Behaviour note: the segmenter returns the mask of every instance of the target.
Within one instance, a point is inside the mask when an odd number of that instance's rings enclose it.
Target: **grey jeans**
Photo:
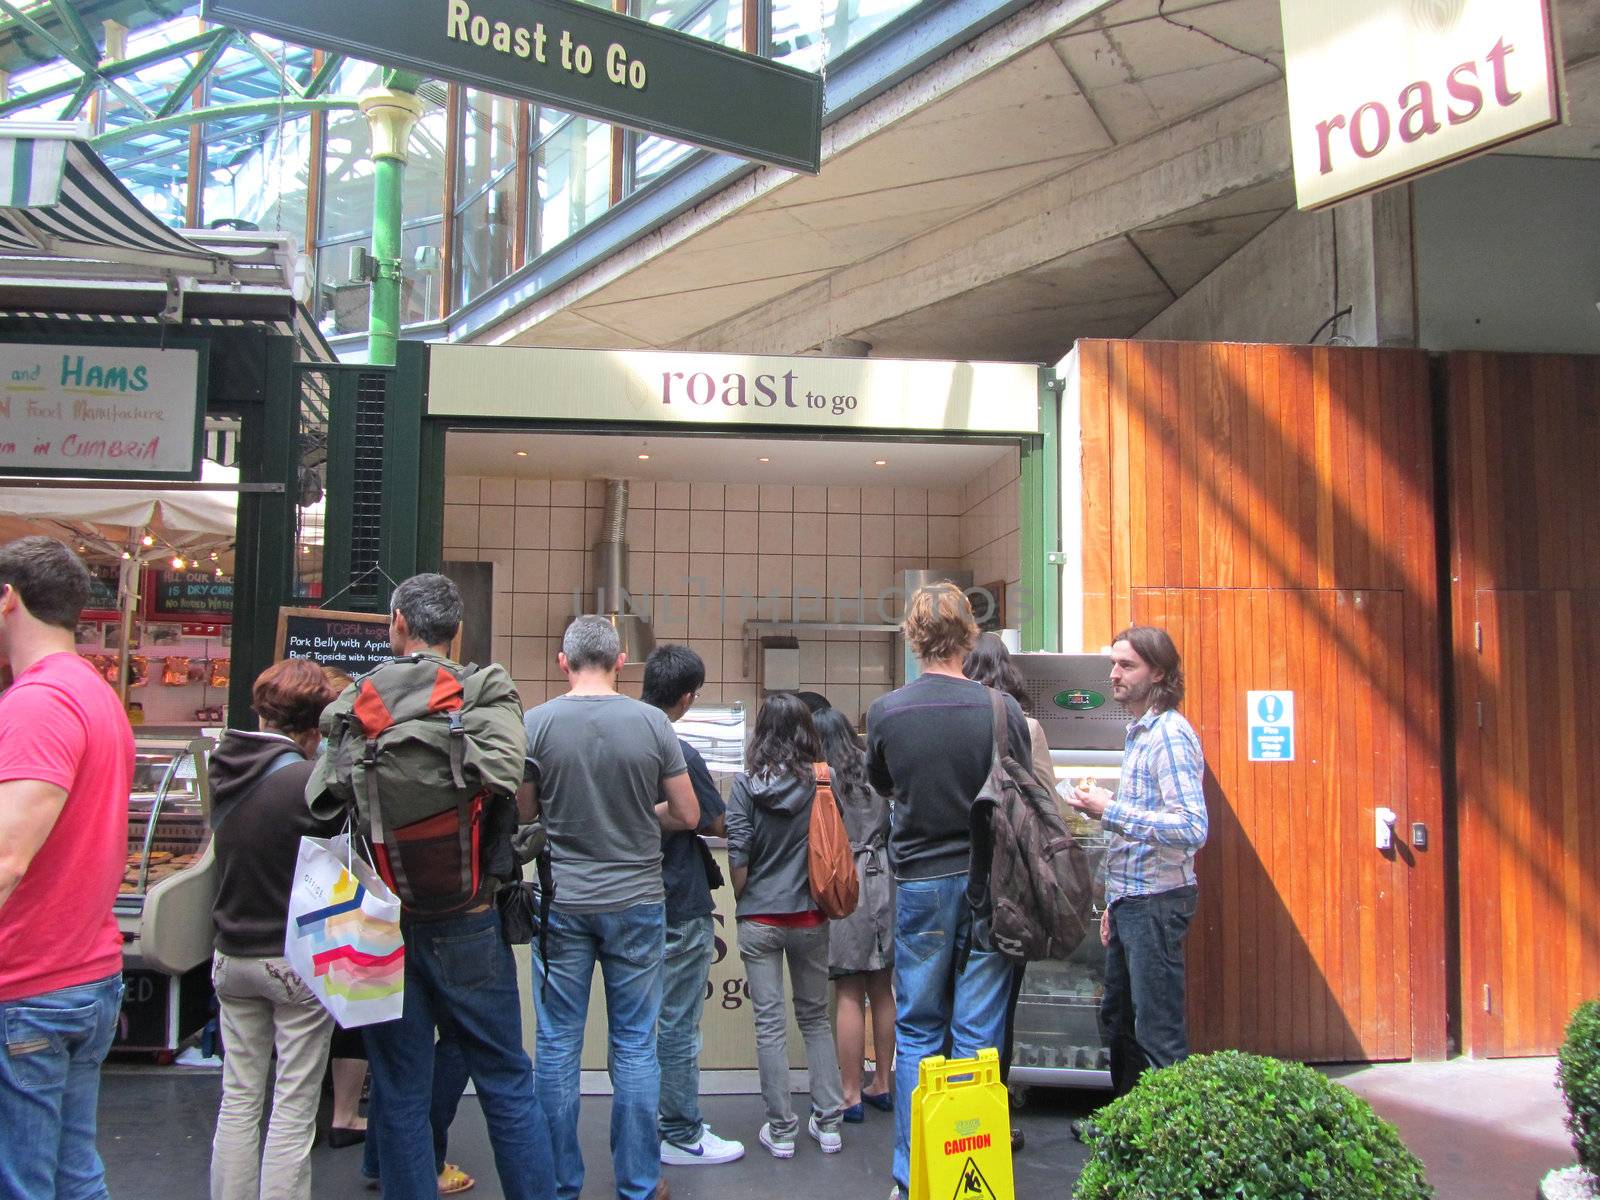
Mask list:
[[[211,975],[220,1004],[224,1054],[222,1097],[213,1145],[210,1179],[211,1200],[309,1200],[311,1193],[310,1155],[321,1088],[334,1022],[284,958],[237,957],[216,952]],[[259,1129],[270,1092],[272,1105],[264,1147]]]
[[[787,956],[796,1021],[804,1039],[810,1079],[812,1109],[823,1129],[838,1130],[842,1119],[843,1093],[835,1046],[828,1014],[828,924],[807,928],[780,927],[749,920],[738,921],[739,953],[746,966],[756,1035],[761,1086],[773,1138],[792,1141],[800,1125],[791,1105],[784,996],[783,965]]]

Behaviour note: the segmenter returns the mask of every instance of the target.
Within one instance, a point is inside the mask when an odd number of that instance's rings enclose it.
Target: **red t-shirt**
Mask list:
[[[0,698],[0,783],[32,779],[60,786],[68,792],[61,814],[14,891],[0,910],[0,1002],[26,998],[122,973],[121,938],[112,909],[123,875],[128,843],[128,806],[134,762],[133,733],[116,694],[88,662],[71,652],[49,655],[24,672]]]

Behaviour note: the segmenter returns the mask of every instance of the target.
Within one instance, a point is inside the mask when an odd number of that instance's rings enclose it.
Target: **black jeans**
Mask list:
[[[1197,888],[1191,885],[1156,894],[1120,898],[1112,905],[1110,940],[1106,958],[1105,989],[1100,1012],[1101,1033],[1109,1048],[1114,1094],[1119,1096],[1131,1090],[1146,1067],[1166,1067],[1187,1057],[1184,941],[1196,907]]]

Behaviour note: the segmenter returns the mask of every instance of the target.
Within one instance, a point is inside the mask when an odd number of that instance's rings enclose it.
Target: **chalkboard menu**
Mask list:
[[[120,568],[116,565],[93,565],[87,564],[90,576],[90,598],[86,608],[87,612],[114,614],[120,610],[119,591]]]
[[[393,657],[389,638],[389,616],[310,608],[280,608],[279,613],[274,661],[296,658],[311,659],[355,678]]]
[[[147,617],[152,620],[209,621],[225,621],[231,619],[234,587],[234,579],[229,575],[217,576],[214,571],[200,570],[186,571],[163,570],[151,572],[147,589]]]

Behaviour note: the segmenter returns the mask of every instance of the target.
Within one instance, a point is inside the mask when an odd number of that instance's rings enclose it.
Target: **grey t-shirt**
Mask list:
[[[675,731],[661,710],[621,694],[561,696],[526,712],[529,776],[535,782],[549,835],[555,885],[554,906],[567,911],[593,913],[617,911],[640,904],[663,902],[661,829],[654,812],[666,780],[687,770]]]

